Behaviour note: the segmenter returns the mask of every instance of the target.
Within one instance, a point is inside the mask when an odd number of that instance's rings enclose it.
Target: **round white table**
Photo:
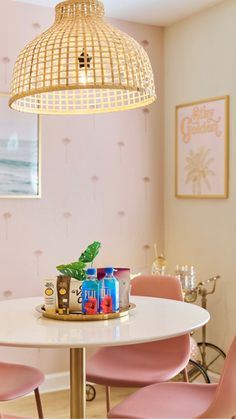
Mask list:
[[[30,298],[4,301],[0,302],[0,319],[1,317],[0,340],[0,346],[46,348],[70,348],[71,419],[86,419],[86,379],[85,352],[86,348],[91,347],[133,344],[160,340],[185,334],[206,324],[210,317],[207,311],[198,306],[177,301],[146,297],[132,297],[130,301],[136,304],[136,308],[130,311],[128,316],[116,319],[101,321],[79,321],[74,322],[53,320],[45,318],[34,309],[43,303],[43,298]]]

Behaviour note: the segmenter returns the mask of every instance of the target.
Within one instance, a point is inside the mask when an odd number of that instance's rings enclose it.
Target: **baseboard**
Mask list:
[[[56,373],[46,374],[45,379],[44,383],[40,386],[40,392],[43,393],[55,392],[57,391],[68,390],[70,387],[70,375],[69,371],[65,371],[67,372]]]
[[[45,379],[44,383],[40,386],[40,392],[43,393],[47,393],[66,390],[69,390],[70,386],[70,375],[69,370],[65,372],[48,374],[45,377]],[[219,382],[220,377],[221,376],[217,374],[212,372],[208,372],[209,377],[212,383],[215,383]]]

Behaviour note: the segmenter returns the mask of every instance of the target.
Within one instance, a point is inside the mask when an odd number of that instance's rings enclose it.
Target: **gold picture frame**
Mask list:
[[[10,198],[8,199],[23,198],[36,199],[41,198],[41,117],[37,115],[22,113],[11,110],[8,105],[9,97],[9,93],[0,93],[0,198]]]
[[[228,198],[228,172],[229,150],[229,96],[221,96],[213,98],[201,100],[176,106],[176,132],[175,175],[175,196],[178,198],[192,198],[197,199],[210,198],[214,199],[219,198],[224,199]]]

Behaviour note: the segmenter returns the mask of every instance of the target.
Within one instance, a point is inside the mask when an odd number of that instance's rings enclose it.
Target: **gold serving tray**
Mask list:
[[[119,318],[127,316],[131,310],[133,310],[136,306],[135,304],[131,303],[130,302],[129,309],[123,309],[117,313],[86,315],[79,313],[71,313],[67,315],[63,314],[62,315],[57,313],[49,313],[45,311],[45,307],[40,305],[36,307],[36,311],[40,313],[45,317],[51,319],[65,321],[92,321],[107,320]]]

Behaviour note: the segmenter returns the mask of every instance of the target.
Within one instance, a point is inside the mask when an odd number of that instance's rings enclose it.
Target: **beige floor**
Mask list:
[[[69,419],[69,391],[63,391],[61,392],[42,394],[41,396],[45,419]],[[35,403],[33,397],[26,397],[10,402],[0,403],[0,412],[11,414],[33,418],[37,418],[37,413]],[[105,394],[104,387],[96,386],[97,394],[96,399],[92,402],[87,402],[87,417],[90,419],[106,419],[105,398]],[[112,405],[115,405],[132,392],[132,390],[124,389],[112,389]]]

